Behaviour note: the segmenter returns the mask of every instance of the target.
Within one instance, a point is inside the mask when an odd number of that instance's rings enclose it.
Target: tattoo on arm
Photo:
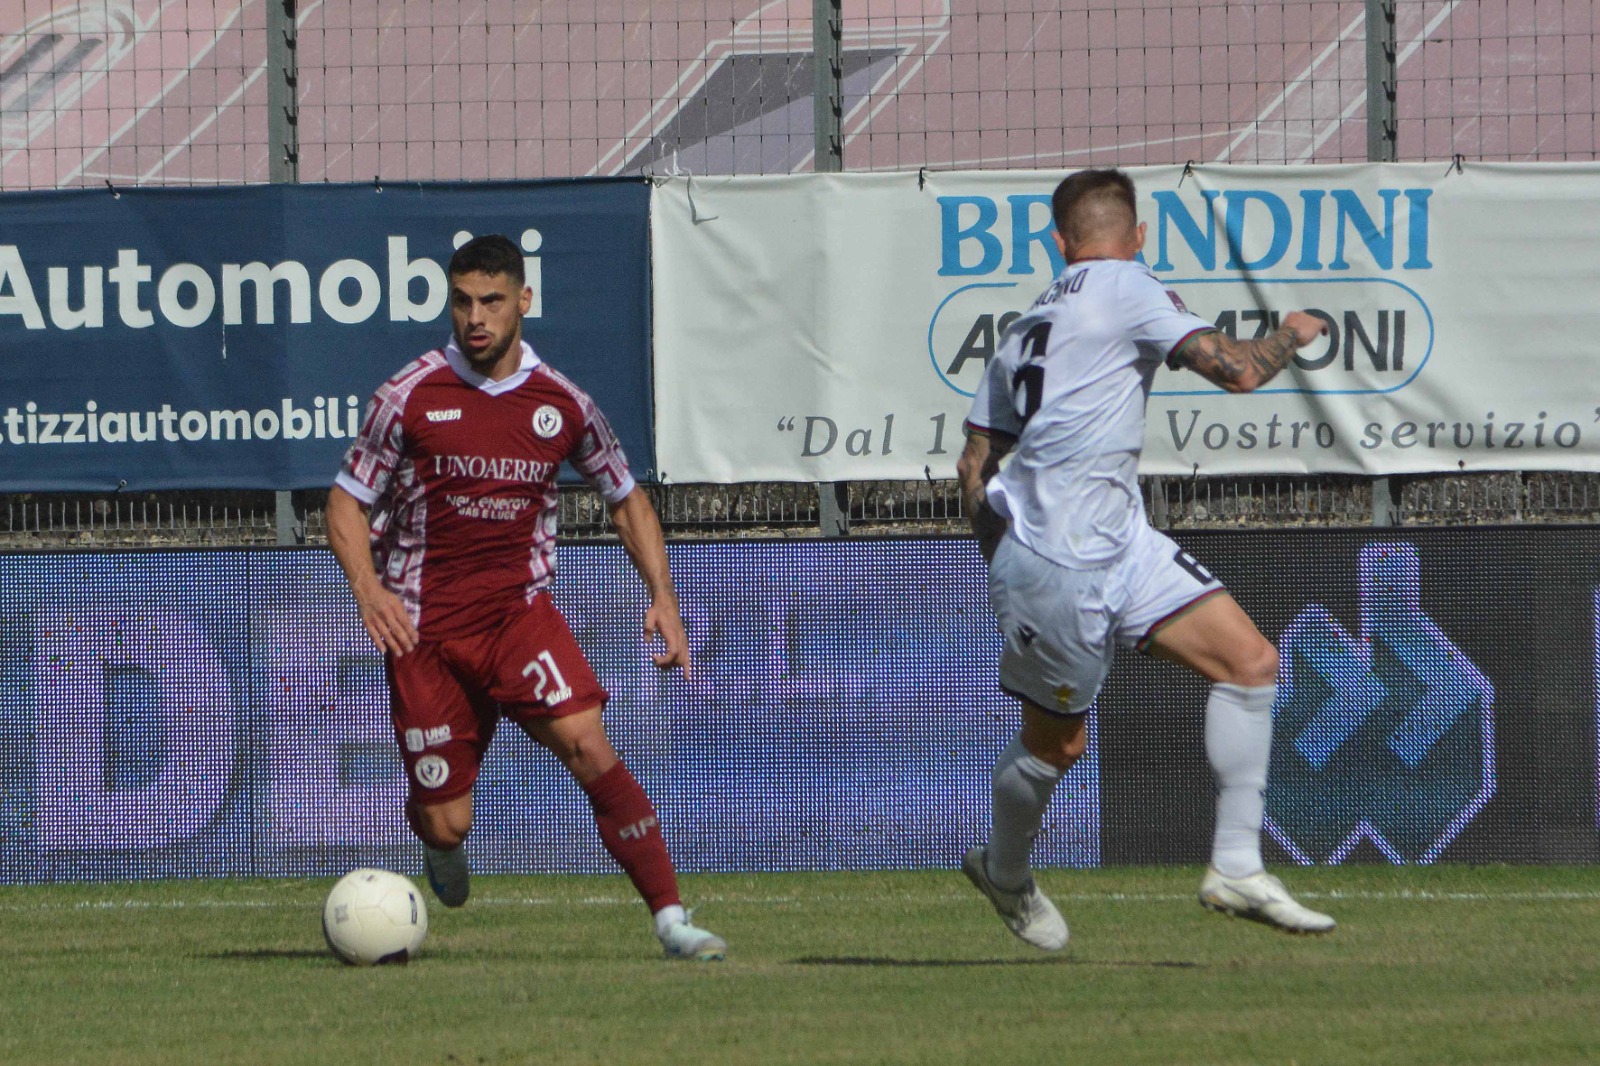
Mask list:
[[[1265,384],[1289,363],[1299,348],[1294,330],[1286,326],[1265,337],[1253,340],[1236,340],[1219,331],[1204,333],[1192,339],[1180,352],[1176,361],[1230,392],[1246,392]]]
[[[971,434],[958,464],[958,472],[965,509],[985,560],[992,557],[1006,529],[1006,523],[987,503],[985,486],[998,470],[1000,461],[1016,442],[1011,438],[999,435],[991,436]]]
[[[984,500],[986,483],[998,472],[1001,459],[1008,453],[1014,443],[1013,439],[1001,435],[988,436],[972,434],[958,463],[958,475],[965,505],[969,513],[974,513]]]

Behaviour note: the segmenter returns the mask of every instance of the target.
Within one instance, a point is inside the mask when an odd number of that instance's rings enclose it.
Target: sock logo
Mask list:
[[[658,817],[652,814],[619,830],[619,836],[625,840],[641,840],[645,838],[651,829],[659,825]]]

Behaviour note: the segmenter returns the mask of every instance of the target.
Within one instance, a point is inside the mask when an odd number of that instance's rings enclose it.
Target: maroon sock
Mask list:
[[[619,763],[583,786],[593,808],[602,841],[608,851],[624,870],[653,913],[667,906],[681,904],[674,869],[663,838],[656,813],[647,795],[623,763]]]

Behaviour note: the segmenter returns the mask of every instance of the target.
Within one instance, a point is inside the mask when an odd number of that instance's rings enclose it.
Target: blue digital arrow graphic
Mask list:
[[[1463,714],[1492,703],[1493,687],[1421,610],[1419,562],[1413,545],[1370,545],[1361,553],[1362,631],[1379,635],[1399,663],[1424,689],[1388,740],[1389,748],[1414,770]]]
[[[1393,861],[1431,862],[1484,805],[1494,792],[1493,686],[1421,608],[1420,563],[1413,544],[1377,542],[1362,549],[1358,563],[1361,633],[1354,639],[1322,605],[1310,604],[1280,637],[1283,666],[1275,717],[1272,781],[1267,798],[1267,830],[1300,862],[1340,862],[1365,838]]]
[[[1360,648],[1320,605],[1310,605],[1295,624],[1299,627],[1293,647],[1303,663],[1329,691],[1305,726],[1294,738],[1294,747],[1315,769],[1322,770],[1342,744],[1372,715],[1388,694],[1382,682],[1370,669],[1370,650]]]

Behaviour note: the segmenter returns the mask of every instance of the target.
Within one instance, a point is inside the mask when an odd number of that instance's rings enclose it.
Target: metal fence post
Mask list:
[[[1397,55],[1395,23],[1395,0],[1365,0],[1366,30],[1367,159],[1373,162],[1388,162],[1398,160],[1396,111]],[[1386,476],[1372,479],[1372,525],[1379,527],[1391,526],[1399,523],[1399,481]]]
[[[1366,25],[1367,139],[1367,157],[1369,161],[1397,161],[1396,87],[1397,61],[1395,0],[1365,0]]]
[[[298,181],[297,21],[296,0],[269,0],[266,6],[267,36],[266,73],[268,104],[269,181],[273,183],[293,183]],[[305,544],[305,516],[297,510],[292,491],[278,491],[275,495],[276,542],[281,545]]]
[[[842,0],[813,0],[814,130],[814,172],[839,172],[843,170],[842,109]],[[846,536],[849,529],[849,487],[847,483],[819,483],[817,487],[819,504],[819,523],[824,536]]]
[[[814,172],[837,172],[843,170],[842,113],[843,108],[842,91],[842,0],[813,0],[814,94]]]

